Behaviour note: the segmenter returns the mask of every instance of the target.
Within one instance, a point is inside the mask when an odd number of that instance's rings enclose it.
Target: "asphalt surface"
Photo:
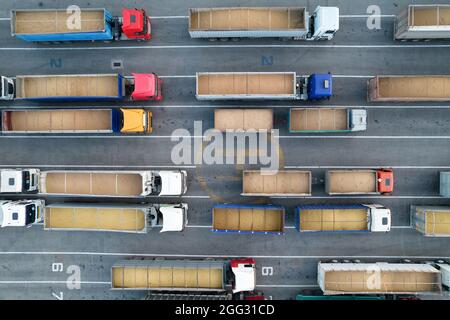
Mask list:
[[[189,204],[189,225],[181,234],[159,234],[154,229],[143,235],[90,232],[45,232],[42,227],[2,229],[0,235],[0,299],[142,299],[146,293],[141,291],[110,291],[110,267],[118,260],[135,257],[196,258],[256,257],[257,261],[257,289],[272,299],[293,299],[302,289],[317,287],[316,274],[317,262],[330,259],[372,261],[400,261],[405,258],[422,261],[450,258],[448,238],[427,238],[410,228],[409,205],[449,205],[449,200],[439,196],[439,171],[450,170],[450,103],[367,103],[367,80],[374,75],[429,74],[450,74],[449,62],[450,42],[441,41],[405,43],[393,41],[394,16],[411,1],[380,1],[381,30],[369,30],[366,25],[367,8],[373,1],[307,1],[309,12],[319,5],[339,6],[341,15],[341,29],[331,42],[303,42],[268,40],[245,40],[237,42],[213,42],[191,39],[187,31],[187,7],[212,7],[211,1],[123,1],[113,4],[108,1],[78,1],[80,7],[106,7],[118,15],[122,6],[146,8],[152,19],[154,39],[145,43],[128,42],[39,45],[23,42],[10,36],[8,19],[0,20],[0,56],[3,60],[1,73],[8,76],[31,74],[109,73],[156,72],[164,78],[163,102],[121,103],[92,102],[78,103],[41,104],[30,102],[0,102],[0,108],[16,107],[77,106],[85,108],[102,106],[147,107],[153,112],[154,133],[150,136],[46,135],[0,135],[0,167],[38,167],[43,170],[60,169],[113,169],[120,170],[168,168],[183,168],[189,172],[188,193],[182,198],[116,199],[87,199],[86,202],[185,202]],[[241,197],[242,169],[260,167],[246,164],[210,165],[199,163],[172,163],[171,152],[177,142],[170,138],[175,129],[185,128],[187,135],[203,135],[205,130],[213,127],[214,107],[261,106],[274,109],[280,144],[279,159],[282,168],[312,170],[313,183],[312,198],[277,198]],[[299,75],[323,72],[334,73],[332,100],[314,103],[265,101],[256,102],[196,101],[194,73],[204,71],[295,71]],[[378,203],[391,208],[393,229],[387,234],[301,234],[294,229],[294,207],[299,204]],[[217,234],[210,232],[212,206],[217,203],[271,203],[286,206],[286,233],[282,236]],[[368,130],[360,133],[312,135],[290,134],[287,129],[289,107],[315,105],[328,106],[354,106],[368,109]],[[329,197],[325,192],[324,178],[327,168],[394,167],[396,191],[390,196]],[[64,8],[74,1],[3,1],[0,11],[0,18],[9,18],[9,9],[17,8]],[[303,5],[295,1],[245,1],[247,6],[282,5]],[[80,288],[68,288],[71,266],[80,267]],[[48,197],[46,202],[83,201],[72,197]],[[242,1],[221,1],[214,6],[243,6]],[[112,60],[123,60],[123,69],[112,70]],[[202,132],[194,132],[194,121],[202,121]],[[1,199],[18,198],[22,196],[2,195]],[[268,268],[273,268],[273,275],[264,276]],[[422,0],[421,5],[434,2]]]

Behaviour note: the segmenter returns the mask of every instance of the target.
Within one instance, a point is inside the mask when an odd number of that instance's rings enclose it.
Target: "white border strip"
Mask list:
[[[366,105],[305,105],[290,104],[292,105],[245,105],[245,108],[283,108],[287,109],[294,108],[315,108],[319,107],[338,108],[351,108],[355,109],[359,108],[370,109],[424,109],[428,110],[437,109],[450,109],[450,105],[442,105],[438,106],[434,105]],[[210,105],[206,104],[204,105],[198,104],[200,105],[150,105],[146,106],[128,105],[120,105],[121,108],[162,108],[166,109],[175,108],[184,108],[188,109],[197,108],[243,108],[240,106],[223,104],[217,105]],[[25,109],[47,109],[56,108],[53,106],[26,106],[14,105],[14,107],[10,106],[0,107],[0,111],[13,108],[16,110]],[[88,109],[99,108],[99,106],[76,106],[74,105],[69,107],[72,109]],[[117,106],[104,107],[107,108],[112,108]]]

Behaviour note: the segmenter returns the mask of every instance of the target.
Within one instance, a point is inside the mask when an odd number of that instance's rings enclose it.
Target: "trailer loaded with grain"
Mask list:
[[[233,130],[241,131],[256,130],[273,130],[273,109],[232,109],[226,108],[224,109],[215,109],[214,114],[214,129],[222,131]]]
[[[388,101],[399,102],[403,101],[407,102],[422,101],[450,101],[450,76],[444,75],[431,75],[427,76],[377,76],[368,80],[368,100],[372,102],[379,102]]]
[[[430,5],[410,5],[396,17],[394,34],[396,40],[419,40],[442,39],[450,39],[450,5],[446,4],[434,4]]]
[[[122,9],[122,17],[113,16],[107,9],[79,8],[73,10],[69,9],[20,9],[11,11],[11,35],[25,41],[36,42],[97,41],[142,40],[149,40],[151,37],[151,26],[149,17],[143,9]],[[79,23],[74,19],[79,16]]]
[[[264,173],[260,170],[245,170],[243,173],[243,189],[242,196],[311,196],[311,171],[287,170],[280,170],[275,173],[270,174]]]
[[[426,236],[437,237],[450,237],[450,206],[419,206],[411,205],[410,209],[411,219],[411,226],[421,233]]]
[[[220,294],[228,291],[227,285],[232,285],[232,293],[247,292],[252,292],[255,288],[256,277],[255,270],[255,260],[250,258],[237,259],[219,261],[211,260],[124,260],[116,263],[112,266],[111,277],[112,290],[148,290],[152,292],[194,292],[198,294]]]
[[[393,192],[394,186],[394,177],[392,169],[368,169],[366,170],[362,169],[360,170],[328,170],[326,174],[326,192],[330,195],[340,195],[363,194],[389,194]]]
[[[1,81],[3,85],[1,100],[12,100],[16,99],[23,100],[54,101],[70,101],[85,100],[89,101],[104,100],[115,100],[119,101],[124,100],[162,100],[162,81],[155,73],[143,74],[137,74],[135,73],[130,76],[123,76],[119,74],[85,74],[63,75],[25,75],[13,77],[2,77]]]
[[[442,294],[441,272],[432,265],[424,263],[420,264],[412,263],[387,263],[383,262],[377,263],[324,263],[320,262],[318,265],[318,284],[325,295],[362,294]]]
[[[192,38],[226,39],[231,38],[235,39],[240,38],[291,38],[295,40],[331,40],[339,29],[339,8],[335,7],[324,7],[318,6],[312,15],[303,7],[232,7],[210,8],[193,8],[189,9],[189,33]]]
[[[339,205],[301,205],[296,207],[295,214],[295,226],[298,231],[303,232],[386,232],[390,231],[391,225],[391,211],[387,208],[381,205],[371,204],[343,204]]]
[[[200,100],[274,100],[318,100],[332,97],[332,74],[314,74],[309,76],[301,77],[297,80],[297,74],[294,72],[201,72],[196,74],[196,98]]]
[[[339,133],[348,132],[365,131],[367,127],[367,113],[365,109],[334,108],[321,107],[319,108],[291,108],[289,116],[289,132],[294,133]]]
[[[141,109],[126,109],[122,108],[120,109],[7,109],[2,111],[2,132],[5,133],[152,133],[152,112]]]
[[[284,233],[285,210],[282,206],[264,205],[243,205],[222,204],[218,205],[215,205],[212,210],[212,231],[215,232],[231,233],[250,234],[273,234],[280,235]]]
[[[0,201],[0,227],[19,226],[29,226],[40,223],[44,223],[44,230],[77,231],[102,231],[132,233],[147,233],[149,229],[161,228],[160,232],[175,231],[183,231],[187,221],[187,204],[103,204],[81,203],[62,203],[46,205],[44,201],[40,199],[33,200]]]
[[[94,197],[102,196],[107,197],[143,197],[152,195],[157,196],[169,195],[176,196],[183,195],[187,190],[187,175],[186,171],[175,170],[171,171],[82,171],[75,170],[43,171],[37,169],[0,169],[1,193],[36,193],[48,195],[68,195]]]

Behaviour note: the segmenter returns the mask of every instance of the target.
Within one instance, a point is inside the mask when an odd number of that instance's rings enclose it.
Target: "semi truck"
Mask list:
[[[410,5],[396,17],[394,34],[396,40],[417,40],[446,39],[450,39],[450,5],[446,4],[435,4],[431,5]]]
[[[271,205],[248,205],[220,204],[214,206],[212,210],[212,232],[225,233],[254,234],[265,234],[280,235],[284,233],[285,211],[284,207]]]
[[[414,76],[377,76],[368,80],[368,100],[371,102],[381,102],[386,101],[399,102],[403,101],[407,102],[424,101],[450,101],[450,76],[444,75]]]
[[[318,284],[325,295],[341,295],[348,294],[352,295],[367,294],[442,294],[441,272],[432,265],[425,263],[388,263],[384,262],[372,263],[325,263],[319,262],[318,267]]]
[[[440,172],[439,175],[440,184],[439,187],[440,192],[440,196],[448,198],[450,198],[450,172]]]
[[[392,193],[394,189],[394,177],[392,169],[365,169],[363,170],[328,170],[326,174],[326,192],[331,195],[374,194],[388,195]]]
[[[133,233],[147,233],[149,229],[161,228],[160,232],[177,231],[182,231],[187,223],[187,204],[105,204],[79,203],[63,203],[46,205],[43,199],[33,199],[35,200],[0,201],[0,227],[16,226],[29,227],[35,224],[43,223],[45,230],[80,231],[103,231]]]
[[[0,100],[25,100],[48,101],[88,101],[101,100],[114,101],[131,100],[135,101],[146,100],[154,100],[159,101],[163,98],[161,89],[162,85],[162,81],[155,73],[143,74],[132,73],[132,76],[123,76],[120,74],[84,74],[62,75],[22,75],[14,77],[8,77],[2,76],[1,82],[2,84],[1,96]]]
[[[196,75],[196,98],[200,100],[306,100],[310,101],[312,100],[329,99],[332,94],[332,74],[313,74],[309,76],[303,76],[297,77],[296,72],[198,72]]]
[[[421,233],[426,236],[435,237],[450,237],[450,206],[419,206],[411,205],[410,208],[411,223],[412,227]]]
[[[82,171],[74,170],[44,171],[33,169],[0,169],[0,193],[38,193],[42,195],[67,195],[93,197],[103,196],[106,197],[135,197],[158,196],[180,196],[187,192],[187,172],[182,170],[162,171]]]
[[[295,226],[298,231],[303,232],[389,232],[391,227],[391,210],[381,205],[373,204],[340,204],[338,205],[301,205],[296,207],[295,214]]]
[[[273,109],[232,109],[226,108],[224,109],[215,109],[214,114],[214,129],[222,131],[233,130],[239,131],[260,130],[266,130],[268,131],[273,129]]]
[[[259,170],[243,170],[243,191],[241,195],[246,196],[267,196],[271,197],[276,196],[286,197],[305,196],[311,196],[311,171],[287,170],[280,170],[273,174],[264,173]]]
[[[318,108],[291,108],[289,115],[289,132],[294,133],[341,133],[363,131],[367,130],[367,112],[363,109],[337,108],[331,108],[322,107]]]
[[[11,35],[20,39],[31,42],[46,42],[99,41],[140,40],[147,40],[151,39],[151,26],[150,19],[144,9],[122,9],[122,16],[114,16],[107,10],[103,8],[96,9],[90,8],[81,8],[73,11],[69,9],[24,9],[11,11]],[[75,20],[79,17],[79,21]]]
[[[129,133],[145,133],[150,134],[152,131],[152,112],[141,109],[131,109],[122,108],[118,109],[6,109],[2,111],[2,132],[6,134],[13,133],[25,133],[29,134],[38,133],[120,133],[124,134]]]
[[[156,260],[144,259],[124,260],[116,263],[112,266],[111,277],[112,290],[149,290],[152,292],[181,293],[212,294],[219,294],[229,292],[228,286],[231,285],[231,293],[251,292],[255,289],[256,275],[255,270],[256,263],[254,259],[250,258],[241,258],[243,259],[223,260],[172,260],[154,259]]]
[[[311,16],[305,7],[247,7],[193,8],[189,9],[189,33],[192,38],[207,38],[212,40],[219,39],[260,38],[277,38],[299,40],[331,40],[339,29],[339,8],[335,7],[324,7],[318,6]]]

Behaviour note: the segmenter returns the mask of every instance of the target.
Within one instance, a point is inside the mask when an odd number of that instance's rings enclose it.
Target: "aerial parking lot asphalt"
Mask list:
[[[186,170],[188,192],[180,197],[116,198],[101,197],[85,199],[72,196],[2,194],[0,199],[45,199],[47,204],[62,202],[155,203],[188,203],[188,224],[183,232],[132,234],[112,232],[48,231],[40,224],[27,228],[1,228],[0,233],[0,299],[143,299],[148,292],[136,290],[112,290],[111,268],[117,261],[136,257],[175,259],[231,259],[251,257],[256,259],[256,289],[271,299],[293,299],[304,289],[318,289],[317,266],[319,261],[400,262],[405,259],[420,262],[450,259],[450,246],[446,237],[427,237],[412,228],[410,205],[447,206],[450,201],[439,194],[439,171],[450,171],[450,102],[367,102],[367,80],[378,75],[450,75],[450,41],[441,40],[412,42],[394,41],[394,19],[411,1],[378,0],[380,27],[372,30],[367,27],[371,1],[269,1],[217,1],[213,6],[306,6],[310,13],[319,5],[340,7],[340,29],[331,41],[288,41],[256,39],[224,42],[190,38],[188,31],[188,8],[211,7],[211,2],[206,0],[124,1],[112,4],[108,1],[77,1],[81,8],[106,8],[117,16],[123,7],[144,7],[151,19],[153,39],[144,42],[126,41],[90,43],[35,44],[11,37],[9,25],[11,9],[54,9],[55,1],[5,1],[0,10],[1,76],[70,74],[137,73],[156,73],[163,81],[163,101],[48,101],[0,101],[0,109],[73,108],[144,108],[152,112],[152,134],[55,133],[51,134],[31,133],[0,134],[0,168],[36,168],[42,171],[59,170]],[[281,169],[311,171],[312,196],[242,197],[242,171],[269,166],[262,163],[248,164],[248,151],[245,164],[207,164],[198,160],[198,151],[193,147],[187,163],[174,162],[173,149],[184,139],[189,142],[199,141],[201,151],[207,144],[206,131],[214,127],[214,108],[273,108],[273,128],[280,130],[271,136],[279,141],[278,160]],[[311,101],[254,100],[250,101],[201,101],[196,99],[196,72],[289,72],[293,71],[299,76],[330,72],[333,76],[333,95],[329,100]],[[295,206],[307,204],[335,205],[376,203],[391,209],[392,228],[389,233],[301,233],[296,230]],[[286,209],[284,235],[211,233],[213,206],[220,203],[281,205]],[[293,107],[342,107],[367,110],[367,131],[346,133],[289,133],[289,109]],[[395,191],[388,195],[328,195],[325,190],[326,171],[332,169],[368,169],[392,168],[395,176]],[[57,1],[58,8],[65,8],[74,1]],[[422,0],[419,4],[434,4],[433,0]],[[195,130],[195,122],[201,123],[201,131]],[[112,65],[117,60],[122,64],[118,69]],[[179,129],[185,129],[183,134],[173,134]]]

